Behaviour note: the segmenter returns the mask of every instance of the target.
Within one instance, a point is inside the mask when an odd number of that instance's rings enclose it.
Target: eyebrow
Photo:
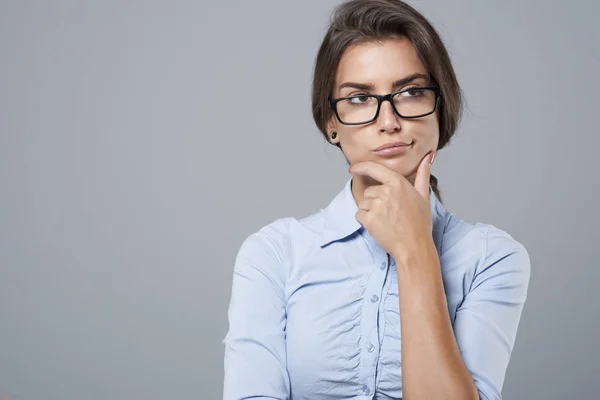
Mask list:
[[[346,87],[350,88],[354,88],[360,90],[373,91],[375,90],[375,86],[369,83],[365,84],[364,83],[348,82],[344,82],[339,86],[338,90],[341,90]],[[406,84],[414,80],[422,78],[423,79],[429,80],[429,76],[421,73],[415,73],[403,78],[398,80],[393,83],[392,87],[395,88]]]

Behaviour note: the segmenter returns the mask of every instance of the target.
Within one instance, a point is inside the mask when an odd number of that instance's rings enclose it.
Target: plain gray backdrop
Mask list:
[[[0,1],[0,394],[16,400],[119,399],[221,399],[224,346],[234,258],[244,238],[278,217],[302,217],[325,207],[348,179],[346,160],[318,133],[309,111],[312,67],[331,12],[338,1],[71,1]],[[422,0],[410,2],[436,25],[449,50],[469,106],[452,144],[440,152],[431,170],[439,179],[446,208],[467,221],[491,223],[509,232],[529,249],[532,265],[530,286],[503,392],[505,399],[598,398],[600,315],[597,298],[600,266],[598,201],[600,178],[598,162],[600,98],[600,7],[596,1],[496,0]]]

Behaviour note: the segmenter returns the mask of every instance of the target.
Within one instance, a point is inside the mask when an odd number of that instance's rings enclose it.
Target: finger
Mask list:
[[[389,186],[381,185],[374,185],[366,188],[363,195],[363,198],[372,198],[372,199],[385,197],[387,193],[385,193],[389,190]]]
[[[373,203],[373,199],[371,198],[363,198],[363,199],[358,206],[361,210],[369,211],[372,207]]]
[[[433,151],[428,153],[421,161],[416,174],[414,187],[421,195],[428,203],[430,200],[429,196],[430,192],[430,162],[432,154],[435,155],[435,151]]]
[[[355,218],[360,224],[360,225],[364,227],[365,226],[365,222],[367,211],[360,209],[356,212],[355,217]]]
[[[362,161],[354,164],[350,166],[349,171],[352,175],[357,176],[359,175],[368,176],[382,183],[383,184],[387,184],[396,181],[398,177],[398,173],[395,171],[379,163],[372,161]]]

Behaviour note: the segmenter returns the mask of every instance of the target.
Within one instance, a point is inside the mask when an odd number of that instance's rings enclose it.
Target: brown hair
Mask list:
[[[318,128],[329,142],[326,125],[332,113],[328,100],[333,92],[336,73],[341,57],[348,46],[374,41],[404,37],[411,41],[431,77],[440,88],[442,94],[438,104],[439,134],[438,150],[446,146],[456,130],[462,114],[463,106],[463,96],[447,51],[438,33],[425,17],[405,2],[398,0],[347,0],[335,8],[330,20],[330,25],[317,54],[314,70],[312,93],[312,108],[313,118]],[[438,199],[442,201],[437,178],[431,174],[430,183]]]

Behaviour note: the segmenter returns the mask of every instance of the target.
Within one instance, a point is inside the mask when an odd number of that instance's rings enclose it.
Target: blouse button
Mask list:
[[[370,393],[370,389],[367,385],[363,385],[362,387],[362,391],[366,394],[364,395],[369,395]]]
[[[378,296],[374,294],[371,298],[371,302],[374,303],[378,301],[379,300]]]
[[[375,347],[372,343],[370,344],[369,345],[367,349],[369,353],[373,352],[375,348]]]
[[[381,262],[380,267],[382,270],[385,269],[386,265],[386,262]]]

